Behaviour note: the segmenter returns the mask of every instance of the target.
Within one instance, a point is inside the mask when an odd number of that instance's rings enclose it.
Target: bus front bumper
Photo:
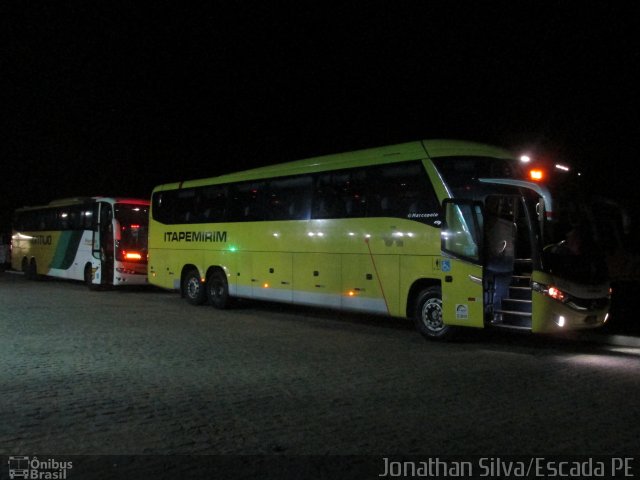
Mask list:
[[[577,307],[570,303],[563,303],[539,292],[533,292],[533,310],[532,332],[537,333],[557,333],[566,331],[598,328],[605,324],[609,316],[609,299],[605,298],[595,299],[589,306],[583,307]]]
[[[147,285],[148,281],[146,271],[141,271],[125,268],[116,268],[114,279],[114,286],[133,285]]]

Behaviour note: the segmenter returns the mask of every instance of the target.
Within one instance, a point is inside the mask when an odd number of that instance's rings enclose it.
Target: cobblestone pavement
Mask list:
[[[520,454],[636,454],[640,449],[640,381],[640,348],[504,334],[470,333],[453,343],[434,343],[423,340],[406,321],[253,303],[222,312],[207,306],[190,307],[177,294],[152,290],[91,292],[78,283],[50,280],[31,283],[9,272],[0,274],[0,454],[43,452],[50,454],[315,454],[472,454],[495,455]]]

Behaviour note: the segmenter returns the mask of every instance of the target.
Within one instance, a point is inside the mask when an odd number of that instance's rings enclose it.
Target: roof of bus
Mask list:
[[[148,199],[141,199],[121,197],[115,197],[97,196],[95,197],[76,197],[52,200],[52,201],[45,205],[26,206],[18,209],[19,211],[24,210],[39,209],[60,206],[69,206],[87,203],[93,201],[105,201],[113,203],[122,203],[148,206],[150,202]]]
[[[498,147],[468,141],[435,139],[419,141],[328,155],[266,166],[219,176],[172,183],[156,186],[153,191],[169,190],[186,187],[200,186],[266,178],[318,172],[335,169],[341,169],[376,164],[381,164],[428,158],[456,156],[484,156],[500,158],[514,158],[510,152]]]

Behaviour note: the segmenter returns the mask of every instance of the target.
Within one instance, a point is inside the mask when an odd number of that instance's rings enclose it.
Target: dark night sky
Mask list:
[[[1,12],[0,86],[2,181],[0,223],[7,223],[12,208],[67,196],[113,194],[148,197],[154,184],[210,176],[260,165],[337,152],[427,138],[461,138],[498,144],[512,149],[529,148],[544,155],[577,165],[610,193],[628,203],[635,199],[631,183],[640,134],[639,96],[640,35],[635,13],[620,2],[462,2],[439,8],[434,2],[298,2],[275,8],[271,2],[211,2],[205,3],[177,2],[170,9],[140,2],[66,5],[21,3],[24,8]]]

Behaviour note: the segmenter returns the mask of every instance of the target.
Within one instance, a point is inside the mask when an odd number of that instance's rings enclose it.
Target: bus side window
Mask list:
[[[58,223],[60,230],[69,230],[70,228],[69,215],[69,210],[68,208],[64,208],[59,210],[58,209],[57,220],[58,218]]]
[[[49,229],[46,227],[48,227],[45,216],[43,215],[38,215],[36,218],[36,230],[43,231]],[[32,212],[35,213],[37,212]]]
[[[244,190],[241,185],[237,184],[231,184],[229,192],[229,208],[227,220],[231,222],[235,222],[242,221],[244,216],[244,197],[246,194]]]
[[[265,182],[242,182],[244,183],[234,184],[230,193],[230,200],[229,221],[258,221],[267,219],[266,208],[266,204],[264,196],[265,192]]]
[[[210,222],[221,222],[225,220],[227,207],[227,188],[223,185],[214,185],[203,189],[201,193],[202,202],[201,221],[205,223]]]
[[[45,230],[54,230],[58,229],[58,217],[56,209],[46,209],[46,210],[38,212],[38,217],[41,221],[41,226],[42,224]]]
[[[331,185],[326,185],[315,190],[313,200],[313,204],[312,219],[324,219],[341,218],[343,210],[339,204],[338,192]]]
[[[19,213],[15,212],[13,219],[13,222],[12,222],[14,230],[19,231],[23,231],[24,229],[24,213]]]
[[[178,190],[176,202],[176,217],[173,222],[181,224],[194,223],[197,214],[196,210],[197,206],[196,190],[192,188],[190,189],[186,189]]]
[[[280,179],[270,182],[267,193],[268,203],[268,212],[270,220],[300,220],[309,218],[309,207],[311,196],[312,177],[308,175]]]
[[[82,228],[85,230],[94,230],[94,227],[96,219],[95,215],[94,210],[97,211],[97,204],[85,204],[82,208]]]
[[[74,205],[69,210],[69,228],[72,230],[83,230],[83,213],[81,205]]]
[[[382,216],[413,219],[425,223],[433,225],[441,217],[441,208],[426,172],[420,162],[407,162],[409,163],[393,164],[376,167],[368,173],[371,180],[371,187],[375,194],[375,201],[372,201],[368,216]]]
[[[152,208],[153,216],[154,220],[164,224],[170,224],[174,223],[174,219],[175,197],[176,191],[157,192],[153,195],[152,202],[153,207]]]
[[[358,169],[350,170],[348,177],[344,179],[342,184],[339,186],[341,193],[342,203],[344,206],[344,216],[350,218],[365,217],[367,211],[369,192],[370,189],[368,180],[369,176],[367,167]]]
[[[321,174],[316,177],[316,185],[314,191],[312,205],[312,219],[331,219],[360,217],[365,216],[366,199],[364,173],[362,169],[353,169]]]

